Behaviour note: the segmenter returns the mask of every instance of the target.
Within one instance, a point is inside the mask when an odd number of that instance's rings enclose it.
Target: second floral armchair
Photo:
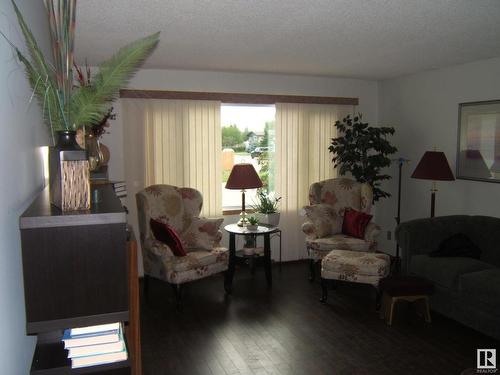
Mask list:
[[[366,228],[363,238],[352,237],[342,233],[342,227],[344,212],[349,208],[366,213],[370,213],[372,205],[373,192],[369,184],[363,184],[347,178],[335,178],[314,183],[310,186],[309,195],[310,206],[304,207],[308,220],[302,225],[302,229],[306,236],[306,244],[308,256],[310,260],[310,280],[314,280],[316,264],[321,261],[331,250],[348,250],[369,252],[376,250],[377,238],[380,233],[380,227],[371,221]]]

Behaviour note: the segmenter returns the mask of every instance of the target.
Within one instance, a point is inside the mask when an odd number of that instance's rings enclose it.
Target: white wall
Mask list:
[[[41,189],[44,182],[42,154],[40,147],[47,144],[48,136],[46,129],[41,123],[41,114],[36,103],[28,104],[31,93],[21,67],[17,62],[11,49],[5,40],[0,36],[0,114],[1,118],[0,157],[0,323],[0,373],[16,375],[28,374],[35,342],[34,338],[25,336],[25,318],[20,239],[18,224],[18,217]],[[49,51],[48,28],[43,1],[17,0],[22,13],[45,51]],[[17,46],[21,47],[25,44],[17,28],[17,23],[10,0],[0,0],[0,28]]]
[[[411,179],[410,176],[424,152],[434,148],[445,153],[452,169],[455,173],[458,121],[458,103],[465,102],[500,99],[500,58],[495,58],[384,81],[380,82],[379,91],[380,104],[379,109],[379,123],[396,127],[396,144],[399,149],[398,154],[412,160],[404,168],[402,190],[402,221],[430,216],[430,181]],[[436,203],[436,215],[465,214],[475,214],[499,216],[500,208],[500,184],[461,180],[450,182],[439,182]],[[388,186],[395,199],[386,200],[378,206],[377,217],[386,230],[394,227],[394,217],[396,212],[397,174],[395,164],[390,171],[395,177]],[[384,240],[383,246],[392,250],[395,244]]]

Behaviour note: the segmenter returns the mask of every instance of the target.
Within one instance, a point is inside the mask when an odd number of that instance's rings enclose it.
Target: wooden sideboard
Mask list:
[[[137,265],[137,247],[134,240],[127,241],[126,214],[111,185],[95,186],[101,199],[87,211],[64,213],[50,203],[47,188],[40,194],[20,218],[24,286],[26,310],[26,333],[37,336],[37,343],[31,369],[31,374],[62,374],[85,373],[114,374],[140,374],[136,361],[140,361],[140,340]],[[61,341],[63,330],[69,328],[108,323],[118,321],[125,323],[129,360],[121,362],[72,370],[70,361]]]

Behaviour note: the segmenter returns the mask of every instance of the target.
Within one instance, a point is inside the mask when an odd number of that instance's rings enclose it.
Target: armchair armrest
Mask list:
[[[223,234],[222,234],[221,230],[218,230],[214,238],[214,248],[217,247],[221,247],[221,245],[220,243],[222,239]]]
[[[375,243],[377,239],[381,232],[381,230],[380,226],[372,222],[367,225],[367,226],[365,230],[364,240],[373,243]]]
[[[146,241],[143,247],[144,250],[148,251],[163,260],[165,260],[171,257],[174,257],[174,255],[169,247],[165,244],[155,239],[151,239]]]
[[[311,221],[306,221],[306,222],[302,224],[302,230],[309,239],[314,239],[318,238],[318,237],[315,226],[314,225]]]

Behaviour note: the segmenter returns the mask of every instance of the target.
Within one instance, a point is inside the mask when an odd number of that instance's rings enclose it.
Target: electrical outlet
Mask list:
[[[391,231],[387,231],[387,240],[392,240],[392,232]]]

